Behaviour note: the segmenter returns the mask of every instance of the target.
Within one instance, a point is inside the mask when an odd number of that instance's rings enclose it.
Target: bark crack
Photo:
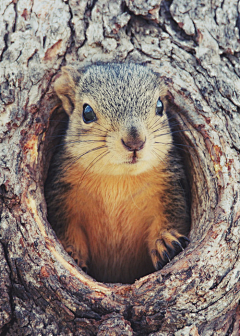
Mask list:
[[[5,27],[6,33],[4,35],[4,39],[3,37],[5,45],[0,56],[0,62],[2,62],[3,58],[3,56],[5,52],[8,48],[8,39],[9,33],[7,32],[8,28],[8,24],[6,23]]]
[[[71,31],[70,38],[71,39],[69,47],[66,48],[66,52],[64,54],[63,59],[65,60],[66,55],[72,51],[75,45],[75,43],[74,39],[76,34],[75,35],[75,30],[73,25],[71,21],[72,21],[73,17],[73,13],[69,1],[67,1],[66,4],[67,4],[69,8],[70,18],[68,22],[68,25]]]
[[[17,31],[16,30],[18,16],[17,13],[17,1],[12,1],[15,13],[15,18],[13,28],[13,32]]]
[[[1,335],[3,336],[7,335],[8,332],[16,320],[15,315],[14,317],[15,306],[13,296],[13,289],[12,282],[13,284],[12,270],[11,263],[8,257],[8,252],[6,244],[1,241],[0,242],[4,252],[4,256],[9,269],[9,277],[11,285],[9,286],[8,290],[9,302],[11,309],[11,317],[10,321],[3,326]]]
[[[236,320],[236,318],[237,317],[233,316],[232,321],[227,331],[226,336],[231,336],[233,331]]]

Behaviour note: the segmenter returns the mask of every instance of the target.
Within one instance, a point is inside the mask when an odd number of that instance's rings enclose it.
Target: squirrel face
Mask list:
[[[65,140],[67,150],[77,163],[87,171],[99,174],[118,175],[137,175],[148,171],[162,164],[172,145],[172,137],[166,110],[166,90],[158,75],[145,66],[134,64],[114,64],[98,64],[79,71],[66,67],[62,69],[62,74],[55,83],[55,89],[63,104],[64,108],[69,115],[69,125]]]

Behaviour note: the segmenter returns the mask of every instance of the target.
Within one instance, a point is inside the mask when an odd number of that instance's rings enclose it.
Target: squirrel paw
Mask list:
[[[190,241],[188,238],[183,235],[179,234],[177,231],[172,229],[173,230],[166,230],[161,233],[159,237],[155,240],[154,245],[152,249],[150,249],[150,253],[153,264],[156,270],[160,270],[178,254],[185,248],[187,247]]]
[[[80,268],[87,274],[88,268],[85,261],[83,259],[81,255],[81,252],[76,250],[73,245],[67,245],[65,248],[65,249],[70,256],[71,256]]]

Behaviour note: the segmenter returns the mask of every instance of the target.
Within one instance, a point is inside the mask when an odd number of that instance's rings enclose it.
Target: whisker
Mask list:
[[[69,119],[69,117],[66,118],[65,116],[65,118],[66,120],[53,119],[49,119],[49,122],[53,122],[52,121],[57,123],[57,122],[61,123],[65,123],[66,124],[70,123],[74,125],[78,125],[79,127],[79,123]]]
[[[157,120],[150,126],[147,128],[151,129],[155,126],[165,125],[165,123],[167,127],[169,124],[168,119],[164,119],[166,120]]]
[[[176,122],[174,123],[170,123],[168,119],[163,120],[165,121],[157,121],[150,127],[148,128],[151,129],[157,128],[159,129],[170,128],[178,125],[180,124]]]
[[[168,152],[167,154],[163,152],[163,151],[158,148],[154,147],[154,150],[158,150],[159,152],[163,153],[164,157],[168,156],[167,157],[169,158],[170,157],[174,159],[176,158],[176,157]]]
[[[168,117],[163,120],[160,118],[160,119],[155,121],[153,124],[153,125],[157,122],[164,124],[165,123],[170,123],[172,119],[173,120],[176,120],[176,118],[172,116],[166,116]],[[150,126],[149,127],[149,128],[153,126],[152,125]]]
[[[179,144],[178,142],[178,144],[174,143],[173,142],[174,146],[180,146],[190,148],[196,148],[193,146],[183,144]]]
[[[154,138],[164,136],[165,135],[179,133],[188,131],[190,130],[178,130],[174,131],[171,131],[166,133],[160,134],[156,136],[154,136]],[[153,132],[152,133],[159,131],[157,130]]]
[[[177,149],[182,151],[188,154],[192,154],[191,155],[193,154],[191,153],[184,148],[181,148],[180,146],[189,148],[193,148],[195,147],[188,145],[190,146],[182,144],[170,143],[159,142],[155,142],[155,143],[165,145],[174,145],[172,146],[177,147]],[[155,149],[160,150],[159,148],[155,148]]]
[[[55,149],[59,147],[62,147],[67,144],[67,145],[69,144],[80,143],[85,142],[89,143],[94,142],[99,143],[97,142],[102,142],[106,143],[106,140],[79,140],[81,139],[74,141],[65,141],[53,147],[53,149]]]
[[[106,134],[105,130],[104,130],[97,128],[93,128],[95,129],[91,132],[95,132],[96,130],[100,132],[102,132],[102,134]]]
[[[173,122],[175,123],[171,122],[170,124],[170,128],[172,128],[176,126],[179,126],[179,123],[177,122]],[[186,125],[185,124],[185,126],[186,126]]]
[[[160,122],[162,121],[160,120],[154,120],[152,124],[150,126],[149,124],[147,125],[149,130],[153,128],[154,126],[155,125]]]
[[[99,161],[108,154],[109,154],[109,151],[103,151],[105,152],[101,153],[92,160],[88,166],[84,171],[79,181],[78,190],[80,186],[83,180],[83,179],[92,167]]]
[[[189,148],[194,149],[194,146],[187,145],[181,144],[173,144],[174,146],[175,147],[179,150],[183,151],[185,153],[192,155],[193,155],[195,154],[187,150]],[[182,148],[183,147],[185,148]]]
[[[65,136],[70,137],[89,137],[106,138],[108,136],[109,138],[112,137],[111,135],[101,134],[95,132],[94,134],[90,133],[83,133],[79,132],[78,134],[78,132],[72,133],[72,134],[68,132],[66,136],[65,132],[64,134],[48,135],[47,134],[46,138],[56,138],[67,137]]]
[[[104,148],[108,148],[107,147],[106,145],[102,146],[96,147],[92,149],[91,149],[77,157],[74,161],[69,162],[63,170],[64,171],[66,169],[68,169],[80,159],[85,155],[97,150]]]
[[[163,131],[161,130],[167,129],[170,127],[171,129],[179,125],[179,123],[180,122],[176,121],[176,118],[172,116],[169,116],[168,118],[162,121],[161,120],[157,121],[156,121],[150,126],[148,126],[149,130],[154,130],[150,132],[150,136],[153,133],[157,132],[159,130]],[[181,130],[177,131],[171,130],[172,135],[175,132],[183,131],[185,130]],[[187,128],[186,132],[187,131],[189,131],[189,130],[186,124],[184,123]]]
[[[105,138],[104,140],[82,140],[82,139],[78,141],[74,141],[77,142],[106,142]],[[68,144],[69,143],[74,143],[72,141],[66,142],[66,141],[64,142]]]
[[[102,127],[108,132],[110,132],[110,130],[103,125],[99,124],[96,120],[95,123],[101,127]]]
[[[68,137],[80,137],[84,136],[99,137],[104,137],[106,136],[95,134],[67,134]],[[57,138],[66,137],[66,134],[57,134],[59,135],[46,136],[46,138]]]
[[[50,121],[56,121],[56,122],[68,124],[70,122],[71,124],[79,126],[79,123],[75,122],[71,120],[57,120],[51,119],[48,121],[52,122]],[[107,131],[110,132],[110,130],[109,130],[105,127],[97,122],[94,123],[98,124],[101,128],[102,127],[104,128],[102,129],[95,128],[95,129],[100,131],[103,132]]]
[[[154,143],[166,145],[170,144],[168,145],[173,144],[175,146],[182,146],[190,148],[194,148],[194,146],[187,145],[183,144],[179,144],[178,142],[178,144],[174,143],[169,143],[161,142],[157,142],[155,141]]]
[[[172,132],[169,127],[165,126],[167,127],[158,127],[153,130],[150,134],[151,136],[153,133],[160,132],[164,132],[162,131],[168,132]]]
[[[63,120],[53,119],[49,119],[49,122],[55,121],[56,122],[68,123],[70,121],[68,120]]]
[[[149,135],[153,135],[152,134],[157,132],[160,131],[158,132],[163,131],[169,131],[170,129],[168,125],[167,125],[163,127],[159,127],[159,125],[156,125],[155,129],[154,127],[153,129],[150,133]]]
[[[165,162],[161,156],[157,153],[156,152],[153,148],[152,152],[158,157],[158,160],[159,158],[161,162],[164,163],[165,163]]]

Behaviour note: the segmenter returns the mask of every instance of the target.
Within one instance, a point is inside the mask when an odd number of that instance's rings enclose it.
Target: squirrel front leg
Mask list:
[[[172,228],[168,228],[170,225],[162,225],[160,218],[155,218],[149,229],[148,242],[148,247],[149,251],[154,267],[157,271],[161,269],[186,247],[188,246],[189,240],[187,237],[182,234],[180,234],[177,230]]]
[[[89,253],[87,243],[87,239],[81,228],[81,227],[74,222],[70,222],[70,223],[66,232],[63,238],[60,238],[61,242],[64,247],[64,248],[68,253],[82,269],[83,271],[87,273],[88,269],[87,263],[88,264]]]

